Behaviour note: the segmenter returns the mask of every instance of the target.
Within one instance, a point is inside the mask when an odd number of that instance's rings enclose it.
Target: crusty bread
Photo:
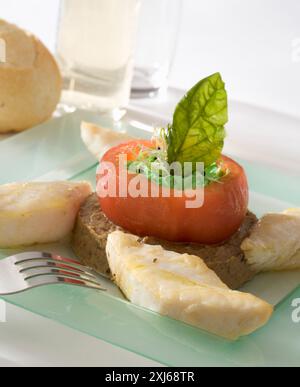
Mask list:
[[[6,60],[4,63],[0,62],[0,133],[5,133],[24,130],[43,122],[50,118],[58,103],[61,95],[62,80],[58,66],[53,56],[47,49],[37,38],[13,25],[0,19],[0,39],[5,42],[6,48]]]

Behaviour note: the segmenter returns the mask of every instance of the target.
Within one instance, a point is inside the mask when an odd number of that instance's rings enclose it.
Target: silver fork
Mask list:
[[[60,284],[64,284],[80,286],[95,289],[102,291],[106,290],[101,284],[101,279],[106,277],[72,259],[65,258],[54,254],[42,252],[26,252],[11,256],[0,261],[0,296],[20,293],[33,288],[45,285]]]

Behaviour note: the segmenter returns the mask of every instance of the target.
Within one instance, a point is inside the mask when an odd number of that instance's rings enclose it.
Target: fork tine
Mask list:
[[[98,282],[94,281],[91,279],[85,278],[68,273],[58,272],[60,273],[52,272],[54,273],[48,272],[41,272],[29,276],[25,278],[25,282],[26,281],[30,287],[40,285],[38,286],[49,284],[49,280],[51,283],[63,283],[73,285],[79,285],[96,288],[105,291],[107,290]]]
[[[100,280],[96,277],[87,273],[79,272],[71,269],[55,267],[47,267],[43,266],[39,267],[35,266],[37,267],[29,267],[20,271],[20,272],[23,276],[25,281],[36,276],[47,275],[54,275],[52,274],[71,276],[77,279],[79,279],[89,281],[101,285]]]
[[[23,252],[25,253],[20,253],[13,256],[10,258],[13,258],[14,262],[18,265],[24,262],[43,259],[49,259],[54,261],[63,262],[81,267],[85,267],[79,261],[68,258],[63,257],[59,255],[49,253],[45,252]]]
[[[41,252],[22,252],[24,253],[19,253],[15,255],[10,257],[14,262],[16,264],[18,264],[24,262],[28,260],[32,260],[44,258],[50,259],[53,256],[49,253]]]
[[[83,267],[85,266],[80,267],[76,265],[63,263],[64,262],[54,261],[55,260],[40,258],[42,259],[37,259],[25,261],[16,264],[18,268],[20,273],[23,273],[27,271],[32,269],[43,268],[58,268],[63,270],[66,269],[76,273],[86,274],[95,277],[97,273],[96,273],[88,268]]]
[[[13,256],[15,264],[19,264],[25,262],[29,260],[44,259],[50,259],[61,262],[63,261],[64,262],[80,266],[84,266],[78,261],[68,258],[63,257],[59,255],[49,253],[45,252],[23,252],[25,253],[20,253]]]
[[[100,291],[106,291],[106,289],[102,287],[98,284],[93,283],[93,282],[76,279],[70,278],[64,276],[58,275],[43,275],[45,276],[40,276],[31,278],[27,280],[28,285],[28,289],[30,289],[42,286],[48,285],[63,284],[76,286],[93,289]]]
[[[48,253],[42,252],[28,252],[24,253],[21,253],[11,257],[17,266],[27,268],[30,261],[31,262],[35,262],[39,261],[40,262],[44,261],[49,263],[49,267],[52,263],[53,266],[57,264],[61,265],[65,265],[73,269],[77,269],[94,276],[103,277],[109,280],[109,276],[99,273],[92,269],[88,267],[83,265],[78,261],[71,259]]]

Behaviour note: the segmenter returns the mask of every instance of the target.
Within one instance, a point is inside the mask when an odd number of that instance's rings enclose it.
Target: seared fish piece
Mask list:
[[[108,236],[107,255],[111,271],[115,282],[130,301],[137,305],[181,321],[222,337],[233,340],[253,332],[267,323],[273,312],[272,306],[252,295],[230,290],[206,265],[199,257],[167,251],[160,246],[152,246],[140,243],[139,238],[116,230]]]
[[[88,150],[99,160],[109,149],[122,143],[126,143],[134,139],[124,132],[116,132],[110,129],[103,128],[94,124],[82,122],[81,127],[81,137]]]
[[[250,236],[243,242],[242,247],[248,262],[256,271],[270,271],[291,270],[300,269],[300,209],[291,209],[280,213],[268,214],[264,216],[254,228]]]
[[[0,248],[9,248],[37,244],[55,242],[65,237],[72,231],[79,208],[86,198],[91,194],[92,190],[91,185],[86,182],[73,183],[71,182],[64,182],[42,183],[35,182],[33,183],[17,183],[4,185],[0,186]]]

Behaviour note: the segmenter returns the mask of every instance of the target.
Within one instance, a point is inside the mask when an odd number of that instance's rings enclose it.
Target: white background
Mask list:
[[[300,116],[300,42],[298,53],[293,46],[300,37],[300,0],[183,0],[184,8],[180,38],[178,42],[177,54],[171,77],[171,84],[183,88],[187,88],[191,86],[201,78],[215,71],[220,71],[226,81],[230,98],[266,107],[295,115]],[[50,48],[54,51],[59,0],[0,0],[1,17],[17,23],[37,34]]]

